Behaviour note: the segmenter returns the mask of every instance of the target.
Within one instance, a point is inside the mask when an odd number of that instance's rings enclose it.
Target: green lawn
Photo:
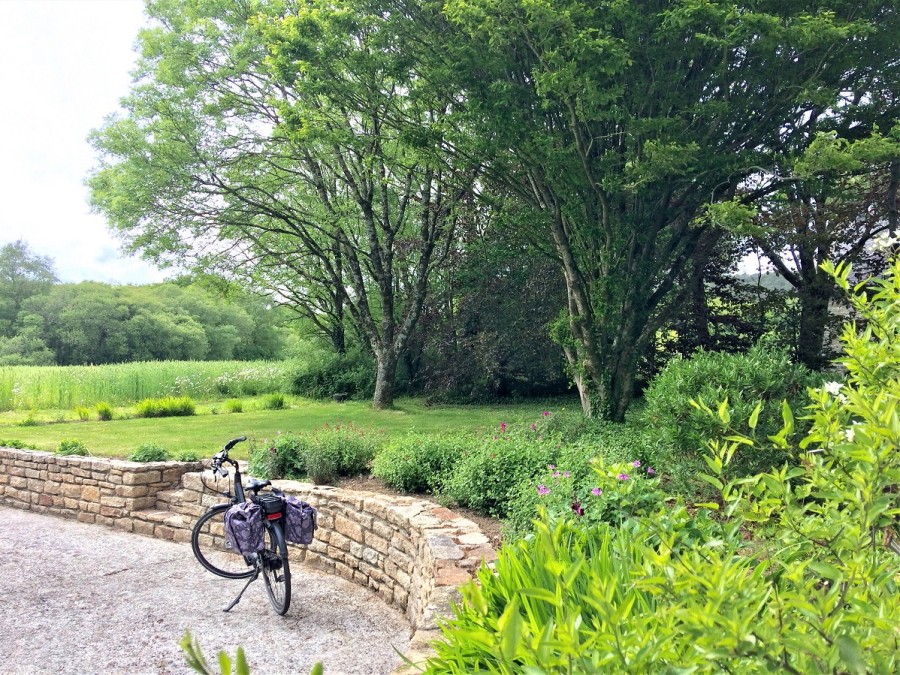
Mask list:
[[[243,413],[211,414],[213,408],[222,409],[221,404],[212,403],[199,406],[197,416],[150,419],[115,419],[109,422],[89,421],[49,422],[62,416],[49,410],[30,415],[35,420],[49,420],[22,426],[25,413],[7,414],[0,417],[0,440],[16,440],[35,445],[40,450],[54,451],[62,438],[81,440],[95,456],[128,457],[140,444],[154,442],[173,453],[188,450],[196,451],[201,457],[211,456],[229,439],[244,435],[253,442],[261,443],[279,433],[312,431],[323,426],[350,423],[355,426],[384,432],[388,435],[410,432],[438,433],[497,428],[500,423],[531,422],[546,408],[546,404],[531,404],[492,406],[427,406],[415,399],[405,399],[398,402],[394,411],[374,411],[368,402],[333,403],[295,400],[289,409],[277,411],[253,410]],[[235,457],[246,459],[251,443],[237,446]]]

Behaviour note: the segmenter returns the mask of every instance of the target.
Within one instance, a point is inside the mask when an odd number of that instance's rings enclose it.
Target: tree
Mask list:
[[[30,249],[26,242],[19,240],[0,247],[0,336],[12,337],[16,333],[19,326],[19,316],[24,302],[30,297],[46,291],[57,279],[55,274],[53,261],[48,257],[36,255]]]
[[[397,364],[420,317],[431,275],[450,249],[457,205],[470,188],[451,163],[434,161],[419,148],[427,139],[385,124],[388,118],[401,117],[419,131],[437,123],[443,112],[424,98],[407,95],[415,88],[414,76],[387,13],[366,14],[352,3],[284,2],[235,3],[228,0],[160,0],[148,3],[148,12],[158,26],[141,32],[142,57],[123,118],[110,120],[92,139],[102,157],[100,169],[90,179],[93,202],[133,249],[155,259],[176,256],[199,268],[223,268],[268,286],[322,327],[339,350],[345,318],[364,339],[376,360],[375,408],[391,406]]]
[[[484,180],[511,193],[543,215],[543,230],[552,242],[569,291],[567,317],[558,333],[586,413],[620,420],[633,397],[638,361],[701,267],[692,261],[719,236],[704,217],[708,204],[731,199],[744,185],[755,184],[751,199],[776,190],[779,180],[762,181],[760,176],[786,152],[799,153],[839,110],[843,128],[870,128],[879,121],[868,106],[896,87],[897,58],[888,46],[899,29],[894,1],[745,3],[689,0],[642,2],[563,0],[461,0],[422,4],[397,1],[394,5],[413,19],[408,41],[422,62],[421,70],[453,103],[458,132],[447,144],[485,163]]]
[[[811,369],[821,369],[828,363],[828,355],[824,343],[830,316],[829,304],[838,297],[838,289],[832,277],[822,270],[821,265],[828,260],[836,264],[857,263],[865,257],[867,244],[881,233],[897,231],[897,187],[900,177],[900,125],[889,136],[874,135],[857,140],[849,140],[834,132],[819,135],[805,152],[783,171],[791,180],[761,202],[755,225],[750,228],[754,241],[779,273],[797,292],[799,303],[799,333],[795,347],[797,358]],[[895,105],[892,114],[896,117],[898,110]]]

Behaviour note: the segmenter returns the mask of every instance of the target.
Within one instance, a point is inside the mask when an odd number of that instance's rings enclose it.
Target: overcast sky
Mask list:
[[[128,92],[135,55],[132,48],[138,31],[144,23],[142,0],[0,0],[0,218],[0,246],[22,238],[35,253],[52,257],[61,281],[94,280],[115,283],[146,283],[163,279],[165,274],[137,259],[123,257],[102,216],[90,213],[85,178],[97,161],[86,139],[91,129],[100,126],[105,116],[117,110],[119,99]]]

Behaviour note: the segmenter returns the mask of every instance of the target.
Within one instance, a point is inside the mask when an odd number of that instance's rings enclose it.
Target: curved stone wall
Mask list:
[[[275,481],[276,486],[314,505],[319,511],[317,537],[310,546],[292,546],[292,558],[371,589],[385,601],[404,611],[414,631],[407,657],[414,663],[428,654],[428,643],[438,636],[437,618],[451,616],[451,603],[458,598],[458,586],[469,580],[482,561],[494,561],[495,552],[476,524],[435,503],[421,499],[352,491],[291,481]],[[189,542],[192,523],[209,506],[224,499],[204,487],[198,463],[141,463],[0,448],[0,504],[116,527],[139,534]]]

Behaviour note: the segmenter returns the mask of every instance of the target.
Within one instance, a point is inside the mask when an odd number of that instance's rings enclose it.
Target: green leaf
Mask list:
[[[522,589],[518,591],[520,595],[533,598],[547,602],[556,607],[560,606],[559,598],[552,592],[543,588],[528,588],[526,589]]]
[[[786,399],[782,403],[782,415],[784,426],[778,435],[786,438],[789,435],[794,432],[795,424],[794,417],[791,409]]]
[[[697,477],[705,482],[709,483],[711,485],[721,491],[723,489],[724,485],[721,480],[707,474],[698,474]]]
[[[748,425],[751,430],[755,430],[758,423],[758,419],[762,409],[762,402],[758,402],[756,406],[752,412],[748,421]]]
[[[720,507],[718,503],[712,502],[704,502],[700,503],[695,503],[694,506],[700,508],[705,508],[713,510],[719,510]]]
[[[522,618],[519,612],[518,601],[514,599],[507,607],[499,619],[497,624],[500,635],[500,650],[504,659],[510,662],[514,660],[520,642],[522,625]]]
[[[218,659],[220,670],[222,675],[231,675],[231,661],[227,654],[223,651],[218,652]]]
[[[841,580],[843,576],[839,569],[833,565],[822,561],[811,561],[808,566],[809,568],[817,573],[821,576],[836,582]]]
[[[317,662],[313,667],[309,675],[324,675],[324,667],[322,662]]]
[[[847,666],[850,671],[854,673],[866,673],[867,669],[863,654],[857,642],[850,635],[841,635],[835,641],[838,647],[841,659]]]
[[[718,407],[718,416],[725,426],[729,424],[731,418],[730,413],[728,406],[728,400],[727,398],[721,402]]]
[[[236,675],[250,675],[250,671],[248,663],[246,659],[245,653],[243,648],[239,646],[236,653],[236,663],[235,667]]]

